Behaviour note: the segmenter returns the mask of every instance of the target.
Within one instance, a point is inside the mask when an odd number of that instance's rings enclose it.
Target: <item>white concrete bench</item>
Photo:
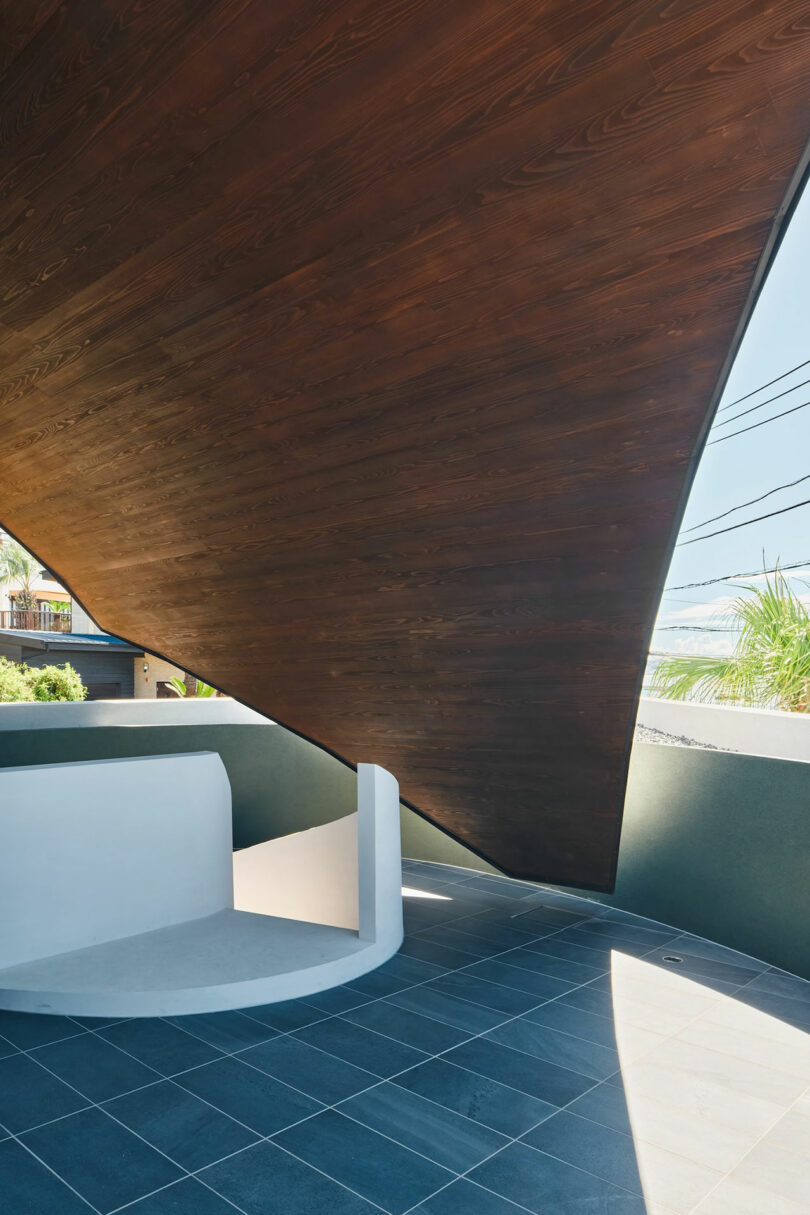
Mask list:
[[[373,765],[358,766],[358,813],[330,824],[232,854],[230,787],[218,754],[200,753],[0,770],[0,1008],[85,1015],[157,1015],[219,1010],[294,998],[349,981],[381,964],[398,949],[402,939],[401,873],[398,786],[392,775]]]

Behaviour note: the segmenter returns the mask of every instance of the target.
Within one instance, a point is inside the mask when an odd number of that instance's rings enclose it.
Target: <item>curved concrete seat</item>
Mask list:
[[[80,1015],[156,1016],[238,1008],[305,996],[357,978],[385,961],[398,948],[364,940],[348,929],[226,909],[212,915],[0,971],[0,1006],[7,1009]]]
[[[392,775],[373,765],[359,765],[357,815],[231,854],[230,794],[221,760],[213,753],[192,755],[0,771],[5,799],[0,818],[0,880],[0,963],[0,1008],[79,1015],[149,1016],[223,1010],[301,997],[348,981],[382,964],[403,941],[398,786]],[[22,789],[45,800],[28,819],[14,809]],[[54,806],[51,798],[58,787],[66,804]]]

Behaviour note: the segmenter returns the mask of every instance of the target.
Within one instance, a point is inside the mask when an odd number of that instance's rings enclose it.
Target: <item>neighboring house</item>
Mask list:
[[[0,585],[0,628],[43,628],[49,631],[70,629],[70,596],[49,571],[43,568],[38,578],[29,587],[39,603],[37,609],[20,610],[18,599],[22,586],[13,582]]]
[[[145,659],[143,651],[119,639],[103,633],[82,634],[16,629],[0,629],[0,656],[34,667],[69,664],[77,671],[86,687],[88,700],[130,698],[135,695],[135,670],[139,662],[142,668]]]
[[[175,695],[168,686],[172,677],[183,678],[182,670],[100,629],[46,568],[30,586],[40,605],[35,609],[20,609],[15,603],[21,587],[12,583],[0,585],[0,656],[34,667],[70,663],[79,674],[88,690],[88,699],[151,698]],[[0,531],[0,548],[7,537]]]

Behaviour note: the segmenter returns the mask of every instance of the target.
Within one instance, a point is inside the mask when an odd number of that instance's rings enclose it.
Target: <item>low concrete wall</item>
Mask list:
[[[810,761],[810,714],[672,701],[641,697],[638,716],[639,724],[702,743],[755,755]]]
[[[90,702],[16,702],[0,704],[0,733],[7,731],[65,729],[104,726],[168,726],[243,724],[268,724],[268,719],[231,698],[220,697],[177,699],[101,700]]]

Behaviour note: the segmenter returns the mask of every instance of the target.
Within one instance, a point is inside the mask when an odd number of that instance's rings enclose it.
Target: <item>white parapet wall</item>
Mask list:
[[[233,904],[231,799],[229,781],[218,753],[192,754],[0,769],[0,969],[217,913]]]
[[[122,699],[85,702],[17,702],[0,704],[0,731],[107,726],[186,726],[240,724],[268,724],[268,718],[228,697],[178,698],[130,700]]]
[[[684,737],[707,745],[759,756],[810,761],[810,714],[665,700],[642,696],[639,706],[637,723],[675,736]]]

